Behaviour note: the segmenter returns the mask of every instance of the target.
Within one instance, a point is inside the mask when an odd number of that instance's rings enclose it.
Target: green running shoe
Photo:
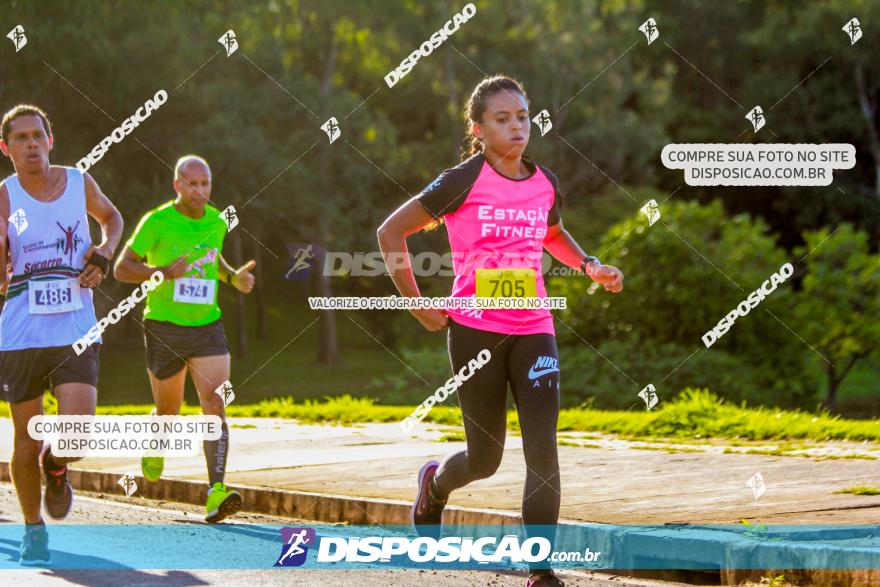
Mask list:
[[[206,503],[206,512],[205,521],[209,523],[216,523],[238,512],[242,504],[242,499],[240,494],[236,490],[231,490],[224,484],[216,481],[209,491]]]
[[[145,479],[151,482],[155,482],[160,479],[164,468],[164,457],[159,456],[155,457],[143,456],[141,462],[142,472]]]

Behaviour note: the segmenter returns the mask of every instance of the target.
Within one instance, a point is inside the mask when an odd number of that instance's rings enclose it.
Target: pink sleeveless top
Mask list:
[[[429,213],[445,222],[451,247],[455,277],[451,295],[455,297],[476,296],[476,270],[481,268],[496,269],[529,268],[535,271],[537,297],[547,297],[542,271],[543,243],[548,227],[559,223],[562,200],[555,174],[523,156],[523,162],[532,173],[528,177],[518,180],[506,177],[491,167],[481,153],[444,172],[417,196],[418,200]],[[523,335],[540,333],[555,334],[551,310],[503,309],[466,310],[450,309],[446,311],[452,320],[467,327],[505,334]]]

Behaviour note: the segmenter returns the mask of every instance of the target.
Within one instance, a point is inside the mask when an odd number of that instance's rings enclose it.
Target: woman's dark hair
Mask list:
[[[474,89],[464,108],[464,117],[466,125],[466,144],[462,154],[462,160],[482,151],[482,142],[472,133],[472,122],[481,123],[483,115],[487,107],[488,98],[500,92],[517,92],[523,96],[528,104],[528,96],[520,83],[513,78],[499,73],[491,77],[484,78]]]

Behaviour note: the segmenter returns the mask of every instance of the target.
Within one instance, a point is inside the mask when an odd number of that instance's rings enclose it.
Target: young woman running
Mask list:
[[[503,75],[481,80],[464,108],[470,142],[469,157],[457,166],[446,170],[420,193],[390,215],[378,230],[379,243],[394,283],[402,296],[415,297],[420,295],[408,258],[406,238],[415,232],[445,222],[453,255],[454,274],[452,297],[475,296],[478,269],[517,268],[523,291],[533,290],[538,297],[547,297],[540,266],[543,248],[566,266],[579,269],[613,293],[622,291],[623,272],[587,255],[563,227],[561,216],[562,198],[555,174],[523,155],[529,139],[530,123],[527,97],[519,82]],[[412,511],[417,532],[438,531],[449,493],[474,481],[492,476],[501,462],[506,430],[507,388],[511,387],[520,422],[527,472],[522,505],[523,524],[556,527],[561,498],[556,432],[560,402],[558,357],[552,316],[549,310],[493,310],[423,309],[410,312],[432,333],[449,326],[448,347],[453,371],[458,372],[486,348],[492,358],[458,389],[468,449],[448,456],[442,464],[430,460],[419,472],[417,497]],[[563,585],[546,562],[533,565],[526,587]]]

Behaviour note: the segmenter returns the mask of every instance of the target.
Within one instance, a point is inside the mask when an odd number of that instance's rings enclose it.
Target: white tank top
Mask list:
[[[10,203],[10,216],[8,220],[8,240],[12,269],[6,300],[0,315],[0,351],[71,345],[96,324],[92,293],[90,289],[80,288],[77,279],[85,264],[85,253],[91,243],[87,216],[83,174],[74,168],[64,167],[67,177],[67,185],[62,196],[48,203],[39,202],[24,191],[16,174],[5,181]]]

